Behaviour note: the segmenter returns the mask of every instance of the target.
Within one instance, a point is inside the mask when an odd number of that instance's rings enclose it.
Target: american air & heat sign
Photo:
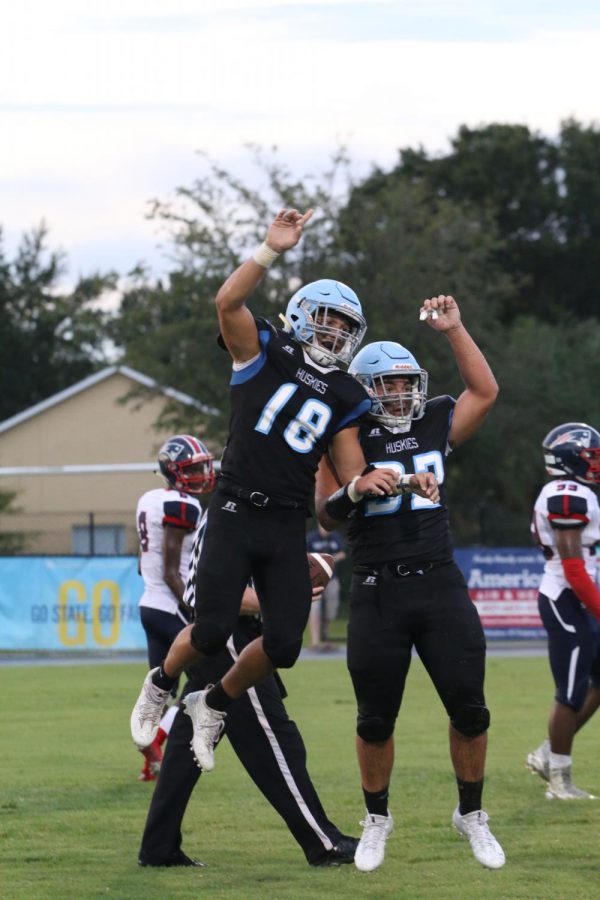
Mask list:
[[[537,603],[538,587],[542,576],[544,561],[540,550],[519,548],[480,548],[476,549],[459,549],[455,551],[456,560],[466,580],[471,598],[478,610],[487,637],[492,639],[545,638],[546,634],[538,613]]]

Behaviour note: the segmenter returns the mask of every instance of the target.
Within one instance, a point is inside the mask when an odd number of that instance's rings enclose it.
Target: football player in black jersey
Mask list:
[[[282,681],[276,673],[248,692],[232,706],[226,718],[224,732],[247,773],[282,818],[311,866],[326,867],[352,863],[358,840],[342,833],[326,815],[307,768],[307,752],[300,732],[295,722],[289,718],[283,701],[287,695]],[[187,855],[182,848],[182,823],[190,797],[201,774],[191,753],[192,721],[175,707],[177,713],[170,732],[163,763],[149,809],[138,857],[140,866],[163,867],[190,867],[203,865]],[[237,623],[227,645],[219,654],[204,658],[188,670],[188,679],[182,694],[204,689],[219,680],[234,663],[241,650],[261,633],[260,610],[255,591],[249,586],[244,593]],[[201,537],[202,525],[195,538]],[[317,596],[323,588],[313,591]]]
[[[449,340],[465,389],[456,401],[447,395],[427,400],[427,375],[407,349],[388,340],[367,345],[355,357],[349,370],[372,395],[372,409],[353,433],[371,467],[395,468],[400,476],[407,471],[434,471],[441,490],[438,502],[417,496],[364,497],[368,475],[350,485],[355,503],[342,506],[336,486],[335,466],[321,464],[317,478],[317,508],[324,527],[339,526],[340,514],[350,515],[347,537],[353,563],[348,630],[348,664],[358,704],[357,751],[367,812],[355,862],[358,869],[369,872],[383,863],[386,841],[394,826],[387,802],[394,755],[393,734],[414,646],[427,670],[449,716],[450,752],[458,786],[459,804],[451,820],[459,832],[469,838],[475,857],[484,866],[497,869],[505,863],[502,849],[490,831],[481,805],[489,716],[484,697],[485,639],[477,610],[470,599],[463,576],[453,560],[444,483],[445,463],[448,452],[475,434],[496,399],[498,386],[485,358],[463,325],[455,299],[442,295],[424,301],[420,317]]]
[[[352,432],[347,430],[371,405],[364,387],[338,367],[349,363],[366,330],[359,299],[349,286],[325,278],[300,288],[287,305],[284,330],[278,330],[265,320],[254,318],[245,301],[263,277],[269,264],[282,252],[295,246],[312,214],[282,209],[270,226],[265,243],[224,282],[215,298],[222,341],[232,358],[230,430],[217,487],[210,504],[206,530],[197,567],[195,623],[179,633],[161,667],[149,673],[132,714],[131,733],[138,748],[149,745],[156,733],[158,712],[171,685],[185,667],[204,655],[217,654],[224,646],[237,621],[240,597],[251,576],[260,600],[264,634],[244,648],[235,664],[210,691],[193,692],[186,697],[186,710],[194,724],[193,750],[200,767],[207,772],[214,767],[213,749],[229,704],[280,667],[291,667],[297,659],[310,610],[311,592],[305,542],[305,521],[319,461],[326,449],[345,482],[360,474],[365,465],[364,455]],[[371,475],[368,483],[375,496],[394,494],[398,488],[397,471],[384,467]],[[411,487],[429,498],[438,489],[433,475],[426,471],[406,477]]]

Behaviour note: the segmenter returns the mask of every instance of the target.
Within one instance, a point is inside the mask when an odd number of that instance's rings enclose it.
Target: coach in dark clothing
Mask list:
[[[276,673],[250,690],[232,706],[226,719],[224,730],[237,756],[256,785],[284,820],[312,866],[330,866],[353,862],[357,839],[343,835],[328,819],[306,768],[306,751],[298,726],[288,717],[283,701],[286,691]],[[202,865],[187,856],[181,849],[181,823],[192,792],[201,774],[191,753],[192,720],[180,709],[171,728],[159,776],[149,810],[139,853],[139,864],[143,866],[187,866]],[[218,681],[233,664],[241,649],[261,634],[259,615],[241,615],[226,648],[217,655],[206,658],[189,671],[189,678],[182,696]]]

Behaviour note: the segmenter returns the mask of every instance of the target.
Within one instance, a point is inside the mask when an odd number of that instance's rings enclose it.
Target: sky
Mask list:
[[[444,153],[461,124],[475,127],[492,122],[521,123],[552,138],[570,116],[587,125],[599,122],[598,63],[600,56],[600,4],[593,0],[353,0],[21,0],[3,7],[0,35],[0,222],[9,259],[24,233],[46,221],[51,247],[66,253],[69,279],[112,268],[124,274],[142,261],[158,276],[169,268],[162,233],[146,217],[151,199],[169,200],[177,186],[188,185],[208,171],[199,150],[250,182],[257,175],[245,145],[277,146],[280,159],[296,174],[324,171],[335,148],[344,143],[360,176],[374,164],[391,168],[401,147],[422,145],[429,153]]]

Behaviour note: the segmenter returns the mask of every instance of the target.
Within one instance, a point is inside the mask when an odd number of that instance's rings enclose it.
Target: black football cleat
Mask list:
[[[353,862],[357,846],[359,842],[358,838],[347,836],[342,836],[336,845],[316,860],[309,864],[315,867],[328,867],[339,866],[345,864],[349,864]]]
[[[167,860],[161,862],[138,859],[138,865],[142,867],[206,867],[203,862],[189,858],[181,849]]]

